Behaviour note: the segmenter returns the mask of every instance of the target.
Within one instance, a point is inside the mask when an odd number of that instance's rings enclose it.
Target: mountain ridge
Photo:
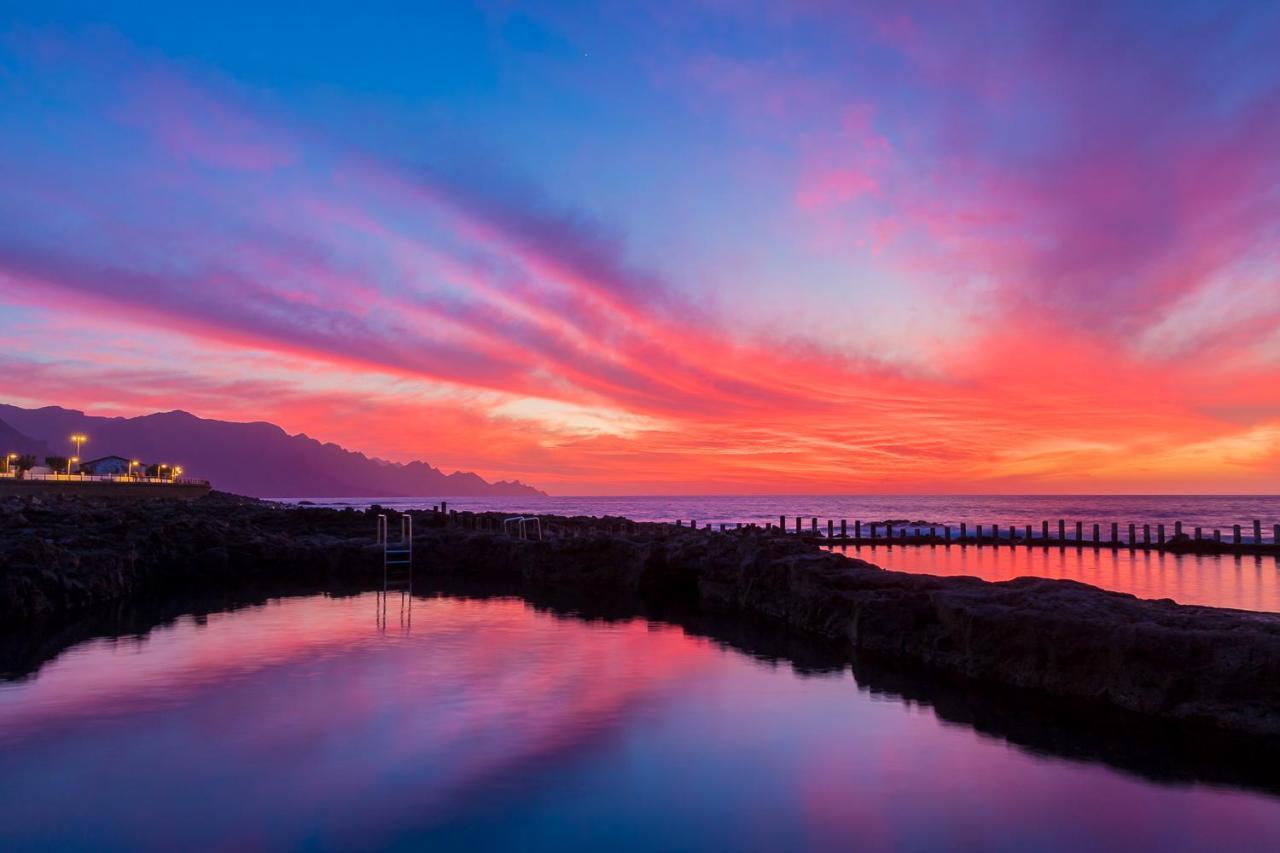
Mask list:
[[[180,409],[127,418],[89,415],[82,411],[55,406],[28,409],[0,403],[0,440],[23,447],[0,447],[0,453],[40,451],[26,448],[63,447],[73,432],[90,436],[82,455],[87,459],[113,454],[147,461],[182,465],[187,475],[210,480],[216,488],[257,497],[409,497],[546,496],[542,491],[518,481],[502,480],[490,483],[473,472],[458,471],[448,474],[421,460],[399,464],[301,434],[291,435],[278,425],[266,421],[234,422],[202,418]]]

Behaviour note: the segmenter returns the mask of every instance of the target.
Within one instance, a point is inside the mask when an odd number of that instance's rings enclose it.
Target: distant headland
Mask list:
[[[395,463],[375,458],[300,434],[291,436],[278,426],[267,422],[239,423],[201,418],[184,411],[171,411],[130,418],[93,416],[56,406],[30,409],[0,403],[0,454],[30,454],[42,459],[66,451],[69,435],[89,436],[85,449],[132,459],[170,459],[192,476],[210,480],[216,488],[250,496],[303,498],[349,496],[394,497],[440,496],[445,497],[523,497],[546,496],[542,491],[517,481],[488,482],[473,472],[446,473],[424,462]]]

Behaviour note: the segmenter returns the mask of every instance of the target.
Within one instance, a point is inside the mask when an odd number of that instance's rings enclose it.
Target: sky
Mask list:
[[[382,458],[524,480],[555,494],[1276,492],[1280,474],[1280,3],[818,2],[490,3],[220,4],[212,14],[175,4],[42,3],[6,3],[0,20],[0,398],[18,405],[61,405],[109,416],[183,409],[208,418],[267,421]]]

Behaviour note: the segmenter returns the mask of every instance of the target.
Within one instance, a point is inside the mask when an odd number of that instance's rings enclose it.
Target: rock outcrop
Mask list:
[[[1144,600],[1067,581],[1027,578],[1002,583],[891,572],[772,533],[751,529],[722,534],[610,519],[544,518],[548,539],[533,542],[503,535],[498,515],[447,517],[414,512],[416,570],[419,574],[479,577],[545,586],[622,591],[688,608],[754,614],[788,630],[837,640],[856,653],[905,662],[955,676],[1269,739],[1280,738],[1280,616]],[[76,501],[0,505],[0,617],[7,622],[38,618],[150,591],[252,583],[256,580],[380,580],[380,553],[372,541],[374,511],[299,509],[216,494],[198,502],[125,506]]]

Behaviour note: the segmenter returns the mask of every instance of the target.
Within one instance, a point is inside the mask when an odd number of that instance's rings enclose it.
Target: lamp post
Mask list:
[[[177,466],[172,469],[172,473],[171,480],[175,481],[180,476],[183,471],[182,466]]]
[[[157,479],[164,479],[163,470],[170,467],[169,465],[165,464],[159,464],[157,467]]]
[[[127,470],[127,475],[131,480],[133,476],[133,469],[140,464],[138,460],[133,460],[129,462]]]
[[[71,441],[76,445],[76,456],[78,457],[82,448],[82,444],[87,441],[87,436],[78,433],[70,436]]]
[[[76,456],[73,456],[68,459],[67,464],[67,476],[70,477],[71,473],[71,467],[73,463],[78,463],[80,457]]]
[[[12,473],[12,461],[17,458],[18,454],[14,453],[8,453],[5,458],[5,473],[8,474]]]

